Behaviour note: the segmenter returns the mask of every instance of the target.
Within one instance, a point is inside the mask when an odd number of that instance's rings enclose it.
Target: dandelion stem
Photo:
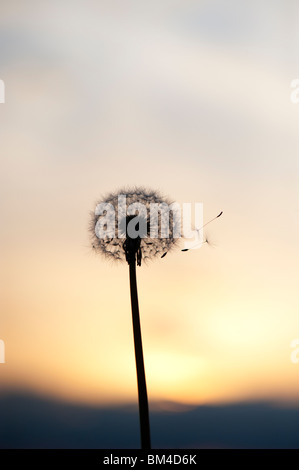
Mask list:
[[[143,450],[147,450],[151,449],[149,415],[148,402],[145,373],[143,355],[142,341],[141,332],[139,312],[136,273],[136,262],[135,258],[131,260],[129,264],[131,302],[132,314],[134,341],[138,391],[139,411],[141,440],[141,447]]]

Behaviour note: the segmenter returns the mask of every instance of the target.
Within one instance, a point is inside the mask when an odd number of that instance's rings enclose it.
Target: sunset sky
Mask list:
[[[291,342],[299,336],[299,221],[299,105],[291,102],[291,80],[299,78],[299,4],[293,0],[262,1],[128,0],[69,1],[14,0],[0,2],[0,78],[5,82],[5,104],[0,104],[0,142],[1,284],[0,337],[5,343],[6,364],[0,364],[0,391],[10,389],[26,390],[71,401],[97,404],[137,402],[137,391],[127,265],[108,262],[91,251],[88,230],[90,212],[99,198],[124,186],[143,186],[158,190],[181,204],[203,202],[205,222],[223,210],[223,216],[206,228],[213,245],[184,253],[178,250],[137,270],[143,341],[149,399],[151,403],[162,400],[188,404],[218,403],[257,399],[299,403],[299,363],[291,363]]]

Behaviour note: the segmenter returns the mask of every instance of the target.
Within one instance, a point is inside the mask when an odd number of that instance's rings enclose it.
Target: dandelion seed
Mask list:
[[[207,222],[201,227],[196,230],[199,239],[199,232],[206,226],[216,219],[220,217],[223,213],[223,211],[221,211],[217,216]],[[190,249],[194,249],[198,248],[201,243],[196,242],[195,241],[194,245],[189,248],[181,249],[182,252],[186,252],[190,250]],[[212,244],[206,236],[206,239],[202,243],[206,243],[211,246],[213,246]]]

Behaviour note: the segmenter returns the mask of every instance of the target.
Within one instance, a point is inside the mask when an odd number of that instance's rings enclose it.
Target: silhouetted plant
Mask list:
[[[136,265],[141,266],[142,260],[148,261],[157,257],[162,257],[176,246],[179,239],[177,235],[180,225],[180,219],[175,211],[169,211],[169,216],[166,223],[158,208],[157,204],[170,206],[171,202],[156,192],[137,187],[132,189],[123,189],[115,193],[112,193],[97,203],[97,207],[101,204],[111,204],[105,210],[93,212],[90,227],[91,238],[94,251],[112,260],[128,262],[129,267],[130,289],[135,355],[137,376],[141,442],[142,449],[151,449],[149,414],[145,372],[144,365],[136,278]],[[145,213],[139,213],[138,209],[132,214],[128,214],[129,205],[142,203],[146,209]],[[156,231],[155,236],[151,236],[152,220],[151,215],[156,217]],[[119,198],[122,194],[126,196],[125,204],[119,204]],[[97,233],[97,225],[101,227],[103,236],[99,237]],[[163,237],[163,231],[166,227],[169,235]],[[128,228],[133,225],[134,237]]]

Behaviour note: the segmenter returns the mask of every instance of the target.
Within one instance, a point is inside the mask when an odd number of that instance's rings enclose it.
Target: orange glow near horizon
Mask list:
[[[213,252],[202,248],[187,258],[181,251],[168,256],[169,267],[161,261],[138,269],[140,301],[145,363],[150,401],[171,401],[189,405],[253,399],[296,400],[298,393],[296,366],[290,362],[289,327],[280,325],[281,304],[265,298],[256,306],[258,296],[254,295],[243,305],[243,293],[239,285],[238,296],[227,296],[229,284],[221,272],[209,279],[211,271],[197,277],[193,276],[198,261],[202,260],[205,272],[207,260],[217,261],[217,250]],[[67,269],[56,271],[56,261],[49,252],[44,259],[47,275],[41,278],[38,266],[40,262],[39,252],[35,259],[29,249],[28,259],[16,257],[15,261],[22,284],[18,290],[18,298],[7,304],[7,312],[14,311],[14,321],[7,315],[6,346],[7,363],[1,366],[2,386],[26,388],[67,400],[101,404],[136,402],[137,393],[127,266],[106,266],[104,259],[81,255],[81,269],[77,269],[79,261],[66,255]],[[190,275],[185,284],[179,274],[186,266],[190,267]],[[158,270],[163,280],[163,290],[159,289]],[[251,280],[245,274],[243,279],[244,285]],[[30,256],[30,277],[26,274]],[[13,300],[12,292],[7,291],[8,297]],[[48,280],[51,280],[51,296],[49,291]],[[287,392],[286,384],[293,384]],[[216,289],[218,296],[211,295]],[[200,289],[195,288],[199,280]]]

